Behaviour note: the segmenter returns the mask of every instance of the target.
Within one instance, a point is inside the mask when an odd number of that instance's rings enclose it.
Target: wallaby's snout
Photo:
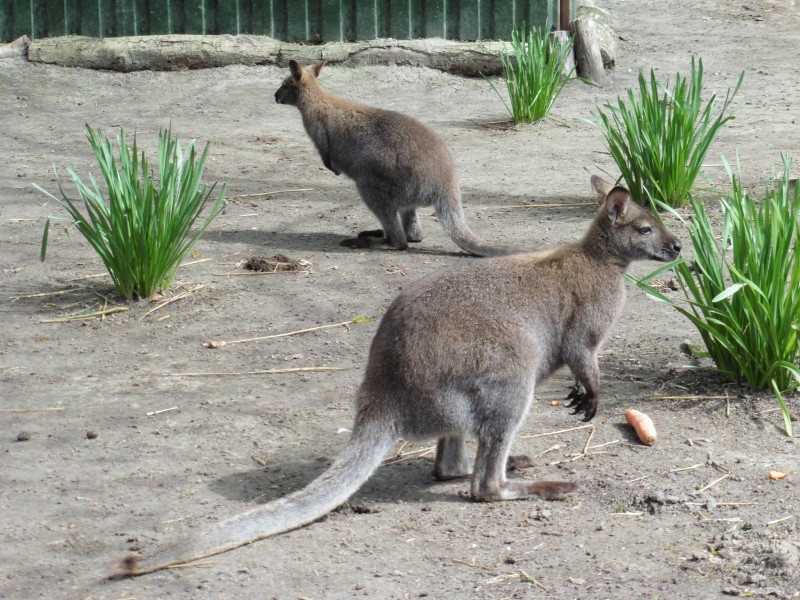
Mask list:
[[[296,104],[297,90],[296,84],[292,78],[288,76],[282,83],[278,90],[274,94],[276,102],[280,104]]]
[[[646,227],[652,230],[653,240],[656,251],[651,253],[651,258],[660,262],[669,262],[677,259],[680,254],[682,247],[682,242],[673,234],[647,209],[642,208],[650,222]],[[660,237],[660,245],[658,242]]]
[[[631,244],[631,248],[638,248],[641,252],[640,258],[648,258],[660,262],[669,262],[678,258],[682,248],[682,242],[663,225],[648,209],[636,206],[636,211],[642,215],[632,222],[633,235],[626,242]],[[631,257],[636,258],[636,252],[632,252]]]
[[[677,259],[682,249],[682,245],[681,241],[677,238],[673,238],[669,246],[668,251],[671,257],[669,260],[673,260]]]

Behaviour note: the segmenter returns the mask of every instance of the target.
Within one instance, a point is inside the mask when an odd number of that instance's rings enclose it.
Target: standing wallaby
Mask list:
[[[354,248],[390,248],[406,250],[409,242],[422,241],[421,225],[415,210],[420,207],[433,205],[437,216],[445,231],[457,245],[471,254],[482,256],[509,254],[520,250],[501,244],[489,244],[473,233],[466,223],[452,159],[442,140],[431,130],[418,121],[402,114],[351,103],[331,96],[316,81],[325,61],[305,69],[292,59],[290,65],[291,75],[286,78],[275,94],[277,103],[295,105],[300,110],[305,128],[320,154],[325,166],[337,175],[343,173],[354,180],[362,199],[379,220],[384,229],[359,232],[357,238],[346,239],[340,244]]]
[[[533,401],[535,385],[566,364],[577,379],[570,406],[592,420],[597,410],[599,394],[598,349],[624,306],[624,272],[633,260],[669,261],[678,257],[682,244],[650,212],[631,201],[628,191],[595,177],[591,183],[604,198],[601,209],[581,242],[544,252],[498,257],[431,274],[413,283],[396,298],[383,318],[373,339],[364,380],[357,395],[357,412],[351,438],[329,469],[303,489],[223,521],[196,538],[142,559],[128,557],[117,566],[123,574],[142,574],[216,554],[313,522],[347,500],[372,475],[399,437],[410,439],[438,438],[434,475],[440,480],[472,475],[471,495],[480,502],[531,497],[557,499],[579,489],[573,482],[507,480],[506,469],[532,466],[530,457],[508,457],[511,444]],[[471,434],[479,439],[474,462],[468,454],[466,440]]]

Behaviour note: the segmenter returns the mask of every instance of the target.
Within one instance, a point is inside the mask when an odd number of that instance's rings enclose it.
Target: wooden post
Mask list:
[[[560,0],[559,11],[559,29],[565,31],[569,31],[570,27],[571,11],[571,0]]]
[[[579,76],[590,80],[600,85],[604,84],[606,80],[603,63],[594,21],[589,19],[577,19],[571,23],[571,29],[575,40],[574,45],[577,72]]]

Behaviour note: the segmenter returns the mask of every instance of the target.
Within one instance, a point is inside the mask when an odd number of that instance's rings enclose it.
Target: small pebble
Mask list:
[[[16,439],[20,442],[25,441],[27,441],[31,439],[31,435],[28,431],[24,431],[19,433]]]
[[[96,439],[99,435],[96,431],[90,430],[86,432],[86,438],[89,439]]]

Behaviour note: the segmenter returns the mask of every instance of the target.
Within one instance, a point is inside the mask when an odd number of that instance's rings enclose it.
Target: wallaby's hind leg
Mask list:
[[[473,460],[470,456],[466,444],[466,440],[464,436],[457,435],[453,436],[444,436],[438,439],[434,471],[434,476],[440,480],[446,480],[469,476],[473,470]]]
[[[472,497],[477,501],[495,501],[526,498],[532,496],[537,496],[547,500],[560,499],[579,490],[579,486],[573,482],[559,481],[545,481],[507,480],[505,474],[507,457],[514,431],[511,429],[495,434],[483,434],[479,442],[471,488]]]
[[[375,215],[383,226],[382,230],[361,231],[356,238],[349,238],[342,241],[340,245],[352,248],[376,248],[405,250],[409,246],[396,209],[392,206],[392,198],[381,191],[364,186],[358,186],[361,196],[367,206]]]
[[[447,436],[439,439],[437,445],[437,452],[433,475],[439,480],[447,480],[469,476],[473,473],[474,461],[471,457],[466,445],[466,440],[464,436]],[[534,466],[533,460],[529,456],[523,455],[508,456],[506,467],[508,471],[525,469]]]
[[[423,238],[420,221],[415,209],[411,208],[412,209],[406,209],[401,212],[403,228],[405,232],[407,240],[414,243],[421,242]]]
[[[410,209],[402,212],[402,222],[407,241],[415,243],[422,241],[423,237],[421,230],[421,225],[417,216],[415,209]],[[382,229],[360,231],[357,238],[381,238],[385,237],[385,231]]]

